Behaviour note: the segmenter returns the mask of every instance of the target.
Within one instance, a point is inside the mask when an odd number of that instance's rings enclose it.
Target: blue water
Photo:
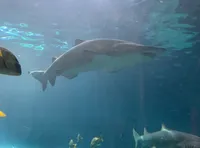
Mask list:
[[[135,128],[141,135],[143,132],[143,128],[147,127],[149,131],[156,131],[160,129],[163,122],[169,128],[198,135],[200,136],[199,122],[200,104],[200,93],[199,44],[199,12],[200,1],[196,0],[191,1],[183,0],[82,0],[70,0],[44,1],[34,0],[30,1],[26,0],[0,0],[0,46],[5,47],[12,51],[18,58],[22,66],[23,74],[19,77],[13,77],[1,75],[0,80],[0,109],[7,114],[7,118],[0,118],[0,148],[66,148],[71,138],[75,139],[79,132],[83,137],[83,141],[77,146],[80,148],[89,147],[91,139],[96,136],[103,135],[104,141],[101,146],[105,148],[130,148],[134,147],[134,141],[132,135],[132,128]],[[92,39],[97,37],[106,38],[114,38],[126,40],[147,45],[160,46],[167,49],[167,54],[153,61],[144,64],[140,64],[130,69],[125,69],[114,74],[103,72],[90,72],[82,74],[71,80],[61,77],[57,78],[55,87],[48,86],[47,90],[44,93],[41,88],[41,84],[28,74],[28,70],[42,70],[47,68],[51,63],[51,58],[61,54],[72,47],[75,39]]]

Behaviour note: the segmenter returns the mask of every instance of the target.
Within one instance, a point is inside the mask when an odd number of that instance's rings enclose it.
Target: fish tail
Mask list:
[[[133,129],[133,135],[135,142],[135,148],[137,148],[138,140],[140,139],[140,135],[138,134],[134,128]]]
[[[31,72],[27,72],[30,74],[43,85],[42,86],[43,91],[45,91],[47,87],[47,80],[48,80],[46,76],[44,75],[45,73],[45,71],[33,71]]]

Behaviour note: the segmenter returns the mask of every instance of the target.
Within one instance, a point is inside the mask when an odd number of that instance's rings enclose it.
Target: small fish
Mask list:
[[[102,136],[98,137],[94,137],[91,141],[90,146],[90,148],[95,148],[100,146],[103,141],[104,141]]]
[[[0,111],[0,118],[5,117],[6,117],[6,114],[4,112]]]
[[[16,57],[12,52],[7,49],[2,47],[0,47],[0,74],[8,75],[13,76],[20,76],[22,72],[20,63],[19,62]]]
[[[79,133],[77,136],[77,143],[79,143],[82,139],[83,141],[83,138]]]
[[[135,140],[135,148],[139,148],[137,147],[144,148],[200,148],[200,137],[190,134],[173,130],[170,130],[165,127],[163,123],[161,129],[162,130],[155,132],[151,133],[147,132],[146,128],[144,128],[144,134],[140,136],[135,130],[134,128],[133,131],[133,136]],[[138,146],[139,145],[141,146]]]
[[[72,138],[69,143],[69,148],[77,148],[77,144],[75,143],[74,142]]]
[[[167,49],[158,47],[151,46],[147,46],[123,40],[113,39],[101,39],[85,40],[76,39],[75,46],[70,49],[58,57],[52,57],[52,63],[46,70],[42,71],[33,71],[27,72],[30,74],[37,80],[42,84],[43,91],[45,91],[47,87],[48,80],[53,87],[57,76],[62,76],[68,79],[72,79],[76,77],[80,74],[84,72],[95,71],[101,70],[106,71],[110,73],[114,73],[119,71],[125,68],[130,67],[136,64],[155,59],[159,55],[166,51]]]

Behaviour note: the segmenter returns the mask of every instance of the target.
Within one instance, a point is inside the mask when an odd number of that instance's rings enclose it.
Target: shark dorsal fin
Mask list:
[[[75,46],[79,44],[80,44],[86,40],[76,39],[75,42]]]
[[[52,57],[52,62],[54,62],[57,58],[58,57]]]
[[[144,128],[144,135],[149,134],[146,128]]]
[[[161,131],[166,130],[168,129],[166,127],[163,123],[161,126]]]

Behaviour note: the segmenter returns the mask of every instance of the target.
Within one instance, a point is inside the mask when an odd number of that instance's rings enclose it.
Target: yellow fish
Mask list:
[[[4,112],[0,111],[0,117],[6,117],[6,114]]]

